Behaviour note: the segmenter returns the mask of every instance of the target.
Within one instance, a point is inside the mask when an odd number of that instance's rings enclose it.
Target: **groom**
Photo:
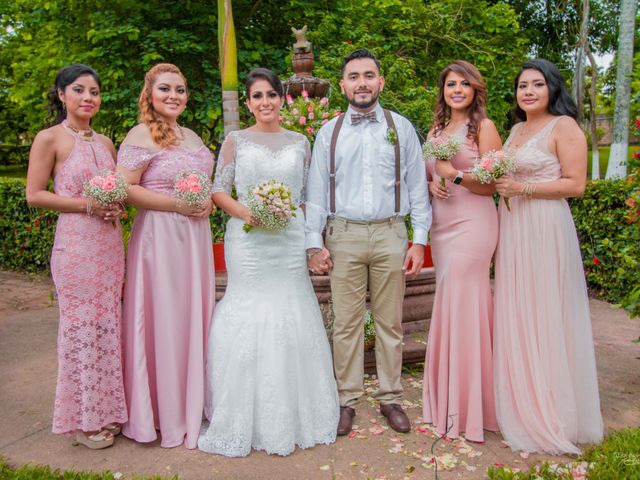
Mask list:
[[[333,328],[334,367],[339,391],[340,406],[339,436],[351,432],[356,405],[363,394],[363,334],[366,293],[369,288],[376,333],[375,351],[379,388],[374,396],[381,402],[380,410],[392,428],[399,432],[410,432],[410,421],[401,407],[403,389],[401,385],[402,349],[402,309],[406,277],[416,274],[421,268],[431,220],[431,210],[428,200],[425,170],[419,140],[411,123],[399,114],[385,110],[377,102],[384,85],[379,62],[371,52],[360,48],[344,58],[340,86],[349,103],[347,113],[329,122],[319,131],[315,142],[307,186],[306,215],[306,241],[309,269],[317,273],[330,272],[333,307],[335,318]],[[404,217],[411,214],[413,229],[413,245],[409,250]]]

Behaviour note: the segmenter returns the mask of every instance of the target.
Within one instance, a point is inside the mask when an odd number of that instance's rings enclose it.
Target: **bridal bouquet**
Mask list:
[[[127,184],[123,175],[119,173],[104,171],[100,175],[96,175],[83,185],[83,191],[85,196],[94,200],[103,205],[106,205],[123,202],[127,196]]]
[[[473,176],[481,183],[485,184],[490,183],[503,176],[514,171],[516,166],[515,158],[509,151],[497,150],[491,150],[482,155],[480,159],[475,164],[472,171]],[[509,197],[503,197],[508,210],[510,211]]]
[[[105,206],[112,204],[121,203],[127,198],[127,182],[122,174],[105,170],[100,174],[95,176],[83,185],[83,192],[86,197],[92,199]],[[87,208],[87,213],[91,214],[91,208],[89,204]],[[112,222],[115,229],[117,223]]]
[[[203,171],[193,170],[180,172],[176,177],[174,185],[174,197],[183,201],[190,206],[195,206],[205,203],[211,195],[211,180]]]
[[[461,143],[457,137],[450,135],[443,131],[442,131],[436,136],[434,136],[426,141],[423,146],[423,158],[428,161],[433,161],[437,160],[444,161],[448,161],[459,152],[462,146]],[[445,184],[445,179],[441,178],[440,182],[443,187]]]
[[[249,195],[248,206],[252,214],[260,220],[260,227],[266,230],[274,232],[284,230],[295,213],[296,207],[292,202],[292,198],[290,190],[288,186],[275,180],[268,180],[249,189]],[[243,231],[248,232],[254,227],[249,224],[244,224]]]

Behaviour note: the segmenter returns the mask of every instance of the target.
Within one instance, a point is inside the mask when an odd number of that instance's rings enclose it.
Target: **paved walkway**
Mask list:
[[[0,437],[0,454],[12,464],[48,464],[54,468],[122,472],[125,476],[158,474],[169,477],[177,474],[183,479],[430,479],[435,477],[429,449],[436,438],[427,430],[416,425],[411,433],[402,435],[387,429],[385,419],[375,410],[375,402],[368,400],[357,411],[356,423],[359,427],[353,438],[340,438],[335,444],[296,451],[288,457],[271,457],[258,451],[245,458],[230,459],[181,448],[163,449],[157,444],[137,444],[121,436],[112,448],[93,452],[83,447],[73,447],[69,438],[51,434],[51,419],[55,387],[56,357],[55,350],[58,313],[51,282],[45,278],[0,271]],[[640,346],[631,342],[640,336],[640,321],[629,319],[623,310],[593,299],[591,305],[599,371],[600,390],[606,430],[640,425]],[[534,455],[524,458],[505,447],[499,434],[488,434],[484,444],[439,441],[435,450],[438,457],[449,469],[438,472],[441,479],[484,479],[487,466],[499,464],[522,468],[544,459],[567,463],[571,458]],[[403,379],[406,395],[406,407],[411,419],[416,422],[421,414],[422,371],[404,373]],[[369,379],[366,386],[372,389],[373,380]]]

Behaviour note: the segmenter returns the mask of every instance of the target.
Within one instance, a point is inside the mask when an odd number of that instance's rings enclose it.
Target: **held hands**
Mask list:
[[[502,176],[495,180],[496,191],[500,196],[505,197],[513,197],[521,195],[523,187],[523,183],[518,182],[507,176]]]
[[[438,199],[443,200],[449,197],[449,191],[447,187],[441,185],[440,181],[436,180],[428,181],[428,187],[431,194],[433,198],[437,198]]]
[[[308,269],[314,273],[321,274],[327,273],[333,266],[330,256],[330,252],[324,247],[321,249],[312,249],[308,250]]]
[[[258,227],[262,224],[261,223],[260,219],[253,214],[249,208],[245,207],[240,218],[246,223],[244,224],[250,225],[254,227]]]
[[[209,216],[214,209],[214,205],[212,199],[208,198],[206,202],[198,205],[192,206],[181,200],[176,200],[175,211],[183,215],[201,218],[205,218]]]
[[[424,256],[425,246],[420,244],[413,244],[409,249],[407,253],[403,267],[403,271],[405,272],[405,276],[410,277],[415,275],[421,270],[424,260]]]
[[[112,204],[104,205],[90,198],[87,198],[87,204],[86,209],[87,213],[91,216],[95,216],[105,221],[113,222],[119,218],[122,211],[122,206],[117,203]]]

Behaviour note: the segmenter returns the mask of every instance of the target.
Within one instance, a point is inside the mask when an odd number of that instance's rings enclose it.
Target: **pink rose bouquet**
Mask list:
[[[211,195],[211,180],[204,172],[195,170],[189,171],[181,171],[176,177],[174,185],[174,197],[182,201],[191,206],[201,205],[207,201]]]
[[[121,203],[127,198],[127,183],[123,175],[120,173],[104,171],[95,176],[83,184],[83,192],[85,197],[92,199],[104,206]],[[88,206],[88,213],[90,213],[90,206]],[[113,225],[115,229],[116,224],[114,220]]]
[[[509,151],[497,150],[491,150],[482,155],[480,159],[476,161],[472,171],[473,176],[481,183],[486,184],[490,183],[503,176],[514,171],[516,166],[515,158]],[[510,211],[509,197],[503,197],[508,210]]]
[[[460,150],[462,146],[461,143],[457,137],[450,135],[443,131],[441,131],[437,136],[433,136],[424,143],[423,148],[423,158],[427,161],[434,161],[438,160],[443,161],[450,161]],[[445,179],[441,178],[440,182],[443,187],[445,184]]]
[[[94,200],[103,205],[108,205],[123,202],[127,196],[127,184],[123,175],[115,172],[104,171],[99,175],[95,176],[83,185],[83,192],[85,196]]]
[[[293,203],[291,192],[288,186],[275,180],[270,180],[255,186],[249,190],[249,195],[248,206],[252,214],[260,220],[260,227],[268,231],[277,232],[285,229],[292,217],[296,217],[295,213],[296,207]],[[243,227],[244,232],[248,232],[254,227],[246,223]]]

